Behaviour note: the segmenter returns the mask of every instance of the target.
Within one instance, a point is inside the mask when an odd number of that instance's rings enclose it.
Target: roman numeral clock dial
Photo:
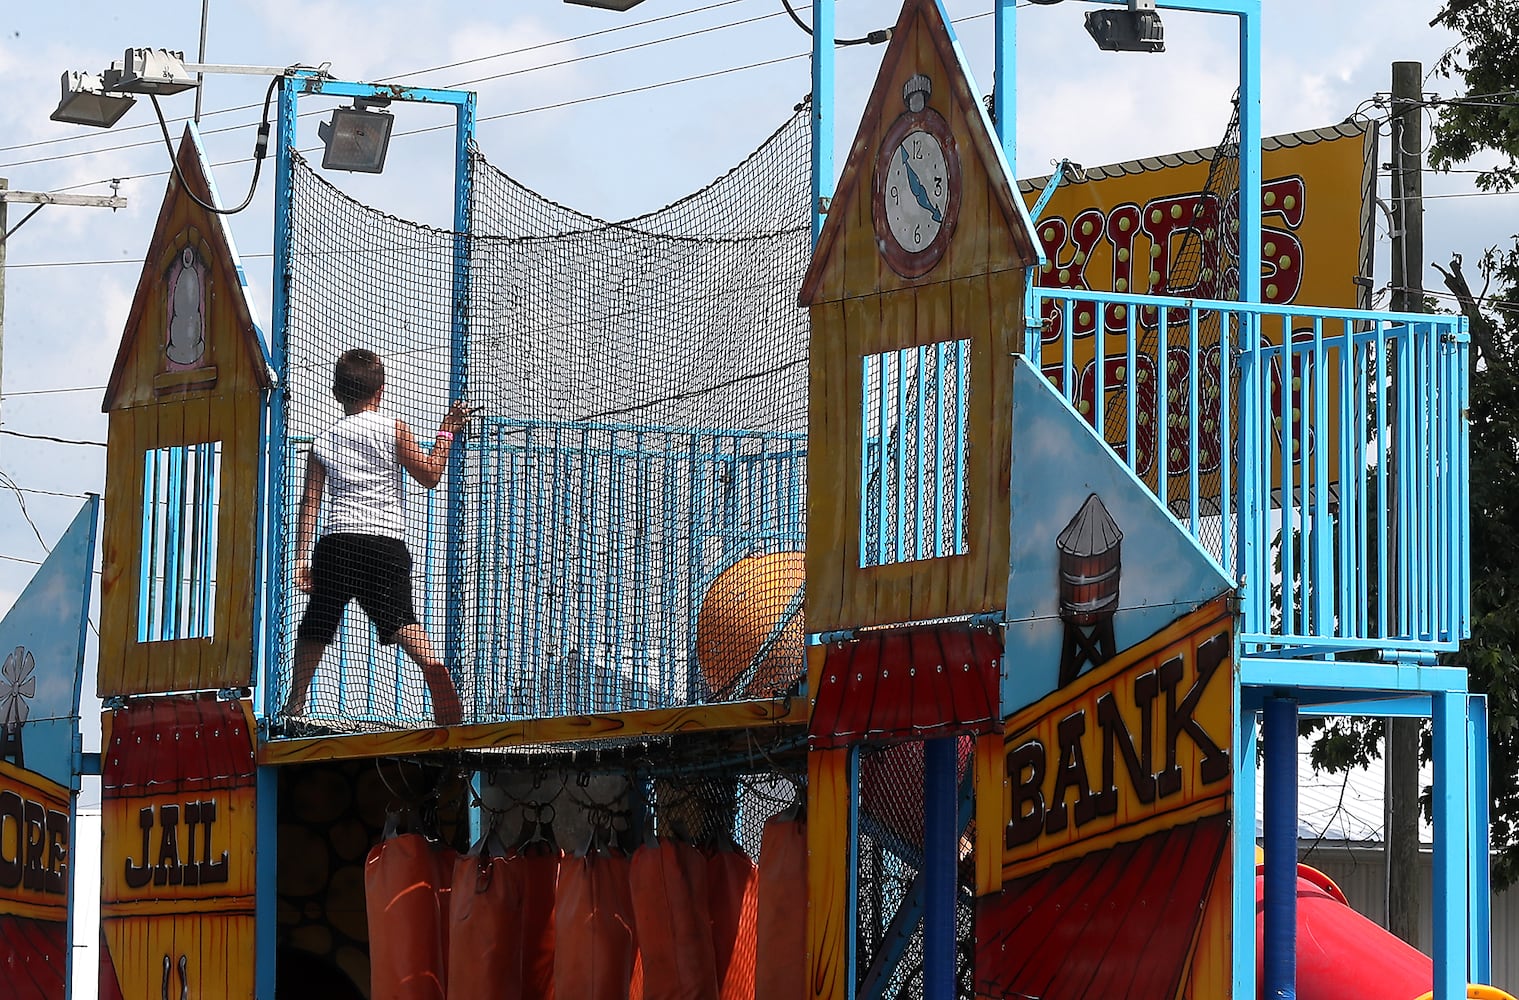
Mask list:
[[[889,266],[904,277],[920,277],[938,264],[953,234],[960,204],[960,165],[955,140],[944,117],[926,105],[933,85],[928,77],[916,74],[905,84],[903,97],[907,110],[894,121],[878,149],[875,163],[872,212],[878,247]]]

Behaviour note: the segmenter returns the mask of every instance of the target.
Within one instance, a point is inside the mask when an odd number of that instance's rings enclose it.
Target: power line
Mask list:
[[[98,441],[73,439],[69,439],[47,435],[32,434],[6,429],[0,429],[0,435],[6,435],[25,439],[70,445],[106,447],[106,443]]]
[[[0,393],[0,399],[9,399],[14,397],[44,395],[90,391],[103,391],[107,386],[82,386],[27,390],[15,390],[8,392]],[[36,265],[14,265],[18,266],[38,266]]]
[[[450,85],[455,88],[545,69],[557,68],[674,41],[687,39],[780,16],[780,11],[768,14],[662,37],[631,45],[523,68]],[[425,75],[445,69],[512,56],[658,22],[734,4],[744,0],[726,0],[705,7],[577,36],[538,44],[436,67],[381,78],[381,82],[392,81]],[[0,163],[0,169],[54,162],[67,159],[148,147],[157,144],[155,139],[116,145],[4,163]],[[50,142],[71,141],[81,137],[75,136],[57,140],[45,140],[14,147],[0,147],[0,152],[39,146]],[[246,128],[248,122],[207,131],[202,134],[213,135]],[[240,111],[259,106],[253,104],[225,110]],[[325,112],[308,112],[301,117],[321,114]],[[170,119],[176,123],[189,120],[185,118]],[[147,126],[132,126],[128,131]]]

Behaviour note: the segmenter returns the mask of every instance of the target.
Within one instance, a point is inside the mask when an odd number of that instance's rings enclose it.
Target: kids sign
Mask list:
[[[1212,178],[1214,150],[1200,150],[1085,170],[1085,181],[1061,184],[1036,222],[1036,233],[1048,261],[1036,275],[1037,286],[1210,299],[1237,299],[1239,231],[1232,182]],[[1108,413],[1122,412],[1130,328],[1136,330],[1136,469],[1154,487],[1162,467],[1168,476],[1186,477],[1195,465],[1207,485],[1220,463],[1220,318],[1211,313],[1192,331],[1186,310],[1143,309],[1134,317],[1124,304],[1076,303],[1069,317],[1054,303],[1046,303],[1042,316],[1045,374],[1061,389],[1070,377],[1077,410],[1095,422],[1099,390]],[[1368,271],[1371,245],[1369,204],[1374,177],[1370,137],[1359,124],[1351,123],[1263,140],[1261,292],[1265,304],[1349,308],[1366,305],[1366,291],[1353,280]],[[1278,415],[1306,374],[1298,361],[1288,373],[1276,362],[1267,376],[1270,407]],[[1157,426],[1187,427],[1194,389],[1199,409],[1197,453],[1177,440],[1157,455]],[[1031,208],[1048,178],[1020,185]],[[1311,323],[1292,324],[1293,336],[1311,336]],[[1108,427],[1107,438],[1126,456],[1126,447]],[[1072,340],[1069,375],[1064,354],[1066,338]],[[1198,338],[1196,355],[1187,350],[1192,336]],[[1279,342],[1280,331],[1265,338]]]

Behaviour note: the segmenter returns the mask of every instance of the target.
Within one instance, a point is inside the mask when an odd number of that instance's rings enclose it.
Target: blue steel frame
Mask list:
[[[1419,693],[1420,715],[1433,718],[1435,733],[1435,899],[1444,904],[1435,917],[1435,1000],[1455,1000],[1466,995],[1466,971],[1479,983],[1489,976],[1488,932],[1485,704],[1467,697],[1465,671],[1433,666],[1433,650],[1450,642],[1414,641],[1392,664],[1365,664],[1243,656],[1235,698],[1234,933],[1234,996],[1255,995],[1254,860],[1256,717],[1265,706],[1276,740],[1267,740],[1268,840],[1282,837],[1289,821],[1292,847],[1266,853],[1266,996],[1296,996],[1293,938],[1295,932],[1296,720],[1300,702],[1314,703],[1326,686],[1357,692],[1364,698],[1374,692]],[[1260,303],[1261,161],[1260,157],[1261,7],[1259,0],[1158,0],[1156,7],[1236,16],[1240,21],[1240,301]],[[1016,164],[1016,0],[996,0],[994,118],[1008,163]],[[1240,538],[1242,566],[1267,567],[1270,556],[1252,531]],[[1241,400],[1243,440],[1259,439],[1260,400]],[[1253,366],[1270,362],[1253,349],[1240,356],[1241,380],[1249,387],[1262,383]],[[1248,602],[1250,587],[1266,590],[1269,575],[1241,581],[1241,597]],[[1465,566],[1467,533],[1461,523],[1454,558]],[[1465,634],[1467,598],[1458,594],[1457,632]],[[1270,742],[1290,741],[1292,756],[1274,754]],[[1464,473],[1464,438],[1452,442]],[[1391,714],[1386,704],[1369,706],[1378,715]],[[1290,775],[1273,775],[1290,760]],[[1128,0],[1093,0],[1122,6]]]
[[[1487,808],[1487,715],[1485,697],[1468,695],[1465,669],[1409,661],[1386,663],[1295,663],[1289,672],[1286,661],[1246,656],[1240,664],[1239,738],[1235,744],[1234,809],[1235,997],[1251,996],[1255,988],[1254,934],[1244,932],[1255,920],[1253,836],[1256,810],[1255,783],[1258,738],[1265,736],[1265,869],[1268,960],[1276,935],[1290,934],[1295,925],[1296,805],[1296,726],[1258,731],[1260,716],[1287,710],[1295,721],[1297,715],[1429,718],[1433,721],[1434,807],[1434,1000],[1456,1000],[1466,996],[1467,983],[1490,981],[1490,849]],[[1289,879],[1287,912],[1271,920],[1273,854],[1286,856],[1288,872],[1274,877]],[[1285,980],[1292,992],[1266,992],[1267,996],[1295,996],[1295,983]],[[1291,916],[1287,931],[1271,928]],[[1284,799],[1273,795],[1273,789],[1285,786]]]
[[[275,514],[283,513],[286,451],[283,396],[287,379],[292,181],[299,97],[319,95],[338,98],[377,98],[395,102],[439,104],[456,108],[453,225],[456,237],[453,284],[454,300],[451,327],[450,380],[451,398],[462,398],[465,390],[468,274],[464,233],[469,229],[472,172],[469,154],[474,142],[476,97],[472,92],[337,81],[315,70],[291,69],[279,81],[274,218],[274,252],[270,360],[277,382],[267,401],[262,453],[267,456],[264,508]],[[268,516],[265,548],[263,621],[254,627],[262,639],[261,678],[263,715],[272,716],[284,592],[281,580],[285,557],[283,532],[273,516]],[[274,999],[276,852],[262,852],[257,865],[256,996],[261,1000]],[[463,449],[451,458],[448,479],[449,541],[446,572],[450,586],[458,582],[462,556]],[[258,781],[259,835],[263,843],[273,844],[277,821],[274,774],[261,767]],[[459,644],[459,612],[451,610],[445,625],[445,660],[451,670],[456,670]]]

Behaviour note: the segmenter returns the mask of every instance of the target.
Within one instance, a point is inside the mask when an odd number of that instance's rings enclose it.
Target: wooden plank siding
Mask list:
[[[1011,388],[1013,356],[1021,345],[1024,275],[1021,269],[927,284],[901,291],[813,306],[812,421],[809,441],[808,630],[816,632],[990,612],[1004,606],[1008,566]],[[970,385],[967,427],[967,551],[964,555],[860,567],[861,448],[864,434],[862,364],[870,356],[962,339],[970,340]]]
[[[196,203],[176,176],[170,178],[102,404],[109,417],[104,521],[101,625],[102,649],[96,688],[98,697],[249,686],[252,679],[252,619],[255,603],[256,530],[263,393],[272,385],[225,223]],[[215,564],[215,604],[209,610],[210,636],[139,643],[143,550],[144,458],[151,450],[221,442]],[[192,369],[170,364],[164,350],[168,341],[170,281],[176,263],[188,248],[202,265],[201,330],[205,348]],[[176,155],[186,185],[205,199],[208,189],[204,154],[188,128]]]

